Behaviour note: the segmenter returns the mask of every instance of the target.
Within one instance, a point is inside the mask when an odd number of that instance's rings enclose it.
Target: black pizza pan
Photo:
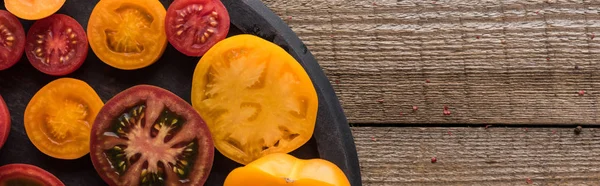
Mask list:
[[[301,158],[322,158],[332,162],[341,168],[354,186],[362,186],[359,164],[355,145],[348,123],[338,99],[328,79],[315,58],[292,30],[275,14],[259,0],[222,0],[230,14],[231,20],[231,28],[229,36],[240,34],[252,34],[270,41],[280,46],[288,52],[302,65],[309,75],[318,94],[319,103],[316,128],[310,142],[289,154]],[[52,173],[67,185],[106,185],[97,174],[88,155],[75,160],[61,160],[50,157],[42,153],[29,141],[23,126],[23,113],[28,102],[39,89],[51,81],[60,78],[43,74],[30,65],[24,54],[19,63],[11,68],[0,72],[0,93],[4,98],[11,114],[12,126],[7,142],[0,151],[0,165],[15,163],[23,163],[35,165]],[[190,103],[192,75],[199,58],[185,56],[169,45],[160,59],[152,65],[142,69],[130,71],[121,70],[111,67],[100,61],[90,49],[88,57],[82,67],[73,73],[65,76],[80,79],[91,85],[105,102],[118,93],[130,87],[140,84],[156,85],[171,91]],[[65,4],[57,13],[66,14],[74,18],[85,28],[97,0],[67,0]],[[228,159],[215,150],[214,165],[206,185],[221,185],[229,172],[240,165]],[[21,20],[26,32],[34,21]],[[171,4],[172,0],[160,0],[165,7]],[[3,2],[1,8],[5,10]]]

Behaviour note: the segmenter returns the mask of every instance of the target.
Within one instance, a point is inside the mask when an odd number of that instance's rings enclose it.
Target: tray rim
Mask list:
[[[355,143],[346,117],[336,94],[329,80],[316,59],[292,29],[277,15],[263,3],[259,0],[222,0],[230,13],[231,23],[240,29],[247,29],[242,31],[246,33],[261,32],[265,32],[265,30],[247,30],[250,29],[255,29],[257,24],[262,24],[260,28],[273,28],[273,30],[266,30],[266,32],[274,32],[272,35],[256,34],[279,45],[288,51],[306,70],[319,94],[319,102],[323,102],[329,112],[333,124],[334,130],[332,131],[324,125],[316,125],[314,137],[316,138],[318,151],[321,158],[328,160],[339,166],[344,171],[352,186],[357,186],[362,185],[360,168]],[[233,9],[241,3],[249,8],[252,12],[243,12],[245,13],[255,14],[248,17],[259,18],[263,19],[251,23],[238,19],[234,19],[234,17],[244,17],[233,15],[240,14],[239,9]],[[343,153],[330,153],[331,147],[324,147],[319,145],[319,142],[326,142],[340,145],[341,149]],[[323,136],[338,136],[338,138],[326,138]],[[342,158],[344,161],[337,161]],[[343,158],[338,157],[343,155]]]

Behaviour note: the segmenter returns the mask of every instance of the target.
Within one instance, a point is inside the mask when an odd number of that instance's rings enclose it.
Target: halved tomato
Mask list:
[[[43,186],[41,185],[50,186],[64,186],[64,183],[51,173],[36,166],[27,164],[8,164],[0,167],[0,185],[5,186]]]
[[[2,148],[2,147],[6,141],[10,132],[11,124],[11,119],[9,111],[1,95],[0,98],[0,148]]]
[[[158,0],[101,0],[94,8],[89,19],[87,30],[91,48],[100,60],[113,67],[125,70],[130,70],[142,68],[150,65],[157,61],[162,55],[166,48],[167,42],[166,35],[164,27],[166,11],[163,5]]]
[[[331,186],[350,186],[349,181],[342,170],[336,165],[324,159],[299,159],[288,154],[280,153],[273,153],[260,158],[243,167],[236,168],[228,175],[223,186],[238,186],[242,185],[247,186]]]
[[[33,97],[30,101],[25,110],[24,117],[24,124],[27,135],[30,140],[40,151],[49,156],[60,159],[76,159],[86,155],[89,151],[89,138],[92,124],[103,103],[95,91],[86,83],[80,80],[69,78],[62,78],[53,81],[40,89]]]
[[[164,89],[148,85],[139,85],[121,92],[108,101],[98,115],[94,123],[91,134],[91,156],[94,167],[102,178],[110,185],[203,185],[208,177],[212,167],[214,155],[214,147],[209,130],[200,115],[186,102],[176,95]]]
[[[44,18],[50,16],[56,12],[62,7],[66,0],[4,0],[5,5],[7,10],[18,17],[23,19],[30,20],[36,20]]]
[[[230,18],[227,10],[220,0],[179,0],[172,3],[168,9],[165,21],[167,37],[170,43],[179,51],[189,56],[201,56],[216,43],[226,38],[230,25]]]
[[[26,55],[31,64],[37,69],[42,72],[51,75],[60,76],[69,74],[81,67],[87,57],[88,51],[88,41],[85,32],[80,24],[73,18],[63,14],[55,14],[51,16],[37,21],[29,29],[27,36]]]
[[[265,155],[273,153],[288,153],[298,148],[307,142],[312,136],[315,126],[318,103],[316,91],[308,75],[303,68],[293,57],[280,47],[256,36],[244,34],[231,37],[219,42],[204,55],[196,67],[193,78],[191,98],[194,107],[205,119],[211,131],[216,148],[225,156],[241,164],[247,164]]]
[[[22,25],[16,17],[10,13],[4,10],[0,10],[0,70],[8,69],[18,62],[22,55],[23,51],[25,47],[25,35],[24,30]]]

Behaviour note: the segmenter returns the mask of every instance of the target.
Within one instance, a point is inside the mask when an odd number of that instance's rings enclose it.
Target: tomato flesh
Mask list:
[[[205,119],[212,132],[216,148],[225,156],[241,164],[247,164],[265,155],[272,153],[288,153],[298,148],[307,142],[312,136],[315,125],[318,102],[316,91],[308,75],[300,64],[290,55],[280,47],[270,42],[255,36],[243,34],[230,37],[218,43],[213,47],[202,57],[195,70],[192,85],[192,105]]]
[[[203,185],[208,177],[211,169],[214,156],[214,146],[208,129],[202,118],[187,102],[168,91],[158,87],[147,85],[138,85],[120,93],[107,102],[98,115],[94,123],[91,134],[91,156],[93,164],[101,177],[110,185],[172,185],[184,183],[191,185]]]
[[[0,167],[0,185],[5,186],[19,185],[22,186],[41,186],[45,185],[60,186],[64,186],[64,183],[52,174],[36,166],[27,164],[8,164]]]
[[[165,23],[167,36],[170,44],[174,46],[177,50],[189,56],[201,56],[216,43],[224,39],[228,33],[230,25],[230,18],[227,10],[220,0],[179,0],[174,2],[170,5],[166,16]]]
[[[4,0],[5,6],[8,11],[20,18],[28,20],[37,20],[48,17],[58,11],[62,7],[66,0]]]
[[[2,148],[7,139],[10,132],[11,124],[11,120],[9,111],[1,95],[0,97],[0,148]]]
[[[80,80],[69,78],[61,78],[51,82],[39,90],[30,101],[26,108],[24,115],[24,120],[25,130],[28,137],[37,149],[49,156],[60,159],[76,159],[86,155],[89,151],[89,137],[92,124],[98,112],[103,105],[102,101],[93,89],[86,83]]]
[[[16,17],[10,13],[4,10],[0,10],[0,70],[4,70],[9,68],[18,62],[21,57],[25,47],[25,35],[24,30],[22,25]]]
[[[36,21],[29,30],[27,36],[26,55],[32,65],[41,72],[51,75],[60,76],[69,74],[81,67],[88,53],[88,42],[85,32],[80,24],[74,19],[66,15],[60,14],[54,14],[52,16]]]
[[[166,47],[167,41],[164,29],[164,22],[166,11],[163,5],[158,0],[101,0],[94,8],[90,16],[87,29],[88,37],[92,49],[99,59],[111,66],[119,69],[128,70],[132,70],[142,68],[150,65],[156,62],[162,55]]]

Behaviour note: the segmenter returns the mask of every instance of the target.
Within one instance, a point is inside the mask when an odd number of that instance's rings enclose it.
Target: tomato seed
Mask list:
[[[526,181],[527,184],[531,184],[534,182],[529,178],[527,178]]]
[[[581,126],[577,126],[574,131],[575,134],[578,135],[582,132],[582,127]]]

